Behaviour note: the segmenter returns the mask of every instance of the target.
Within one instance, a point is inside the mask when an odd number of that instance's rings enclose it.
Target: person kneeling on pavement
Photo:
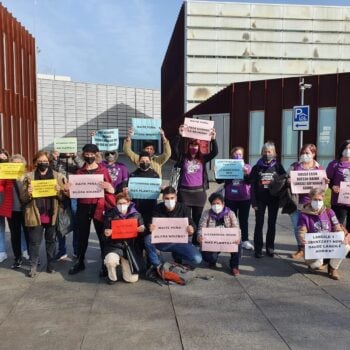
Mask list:
[[[199,251],[192,243],[192,236],[195,231],[196,227],[189,210],[184,204],[177,202],[176,190],[173,187],[169,186],[163,189],[163,201],[157,205],[152,215],[153,218],[188,218],[189,222],[189,226],[187,228],[187,232],[189,236],[189,243],[165,243],[151,244],[151,233],[145,237],[145,245],[149,261],[153,270],[159,267],[161,264],[159,257],[157,254],[157,250],[164,252],[171,252],[176,263],[182,264],[182,259],[192,264],[197,265],[201,263],[202,259],[201,253]],[[150,228],[151,232],[157,229],[155,225],[151,223]]]
[[[325,207],[324,204],[325,191],[319,188],[313,188],[309,193],[310,203],[305,205],[301,211],[299,218],[298,225],[299,238],[303,245],[307,243],[305,240],[305,233],[330,232],[336,232],[343,231],[333,210]],[[324,259],[315,259],[313,260],[305,260],[306,263],[312,271],[321,271],[328,265],[328,273],[329,277],[335,280],[339,280],[340,276],[339,277],[338,269],[343,259],[327,259],[327,263]],[[344,242],[346,246],[346,251],[350,252],[350,246],[348,242],[349,237],[345,237]]]
[[[223,196],[219,193],[212,193],[209,199],[212,208],[203,212],[199,223],[198,234],[198,240],[200,244],[203,238],[202,235],[202,229],[210,227],[218,227],[220,226],[228,228],[239,228],[238,222],[234,212],[224,204],[224,200]],[[241,252],[240,236],[236,243],[239,244],[238,251],[231,253],[230,265],[232,276],[240,276],[239,263]],[[208,262],[210,268],[217,268],[217,262],[220,252],[211,252],[202,250],[202,256],[204,261]]]
[[[133,261],[136,261],[133,247],[134,245],[134,239],[116,239],[112,238],[112,221],[116,220],[137,219],[137,232],[139,233],[144,232],[145,228],[143,224],[143,220],[141,214],[135,209],[135,205],[131,201],[129,196],[124,193],[119,193],[116,197],[116,207],[109,209],[105,212],[105,226],[104,235],[106,236],[105,247],[105,256],[104,263],[108,272],[108,284],[114,284],[117,280],[117,267],[121,266],[123,281],[132,283],[137,282],[139,277],[138,272],[134,270]]]

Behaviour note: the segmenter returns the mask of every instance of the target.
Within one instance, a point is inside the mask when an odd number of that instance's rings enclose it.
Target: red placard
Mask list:
[[[137,227],[137,223],[138,225],[137,219],[124,219],[120,220],[112,220],[112,239],[125,239],[136,238],[138,234]]]

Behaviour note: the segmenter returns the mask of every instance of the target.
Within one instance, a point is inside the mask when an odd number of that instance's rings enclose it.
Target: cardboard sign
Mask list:
[[[347,251],[345,245],[343,244],[344,238],[344,232],[321,232],[317,233],[305,233],[305,240],[308,244],[305,244],[305,259],[344,259],[346,255]]]
[[[125,239],[136,238],[138,234],[138,224],[137,219],[125,219],[121,220],[112,220],[112,239]]]
[[[152,223],[156,226],[156,230],[152,232],[151,241],[153,244],[162,243],[188,243],[188,237],[187,228],[189,224],[188,222],[188,218],[153,218]]]
[[[100,187],[100,183],[103,182],[103,174],[96,174],[94,175],[69,175],[70,191],[70,198],[104,198],[104,189]]]
[[[100,151],[114,151],[118,150],[119,146],[119,130],[117,129],[106,129],[102,130],[98,130],[94,136],[92,136],[92,143],[97,145]]]
[[[46,180],[31,180],[31,182],[30,183],[33,189],[32,196],[34,198],[47,197],[56,196],[57,194],[56,186],[57,184],[57,180],[55,179],[50,179]]]
[[[215,227],[213,228],[202,228],[202,235],[203,239],[201,245],[201,250],[211,252],[238,252],[238,245],[236,242],[240,240],[240,228],[235,228]]]
[[[25,169],[25,165],[22,163],[0,163],[0,179],[17,179],[21,177],[24,173]]]
[[[340,191],[338,197],[338,202],[339,204],[343,204],[350,205],[350,182],[340,182]]]
[[[228,179],[241,180],[244,178],[244,174],[243,170],[244,166],[244,161],[240,159],[215,159],[215,178],[218,179]]]
[[[131,198],[136,199],[157,199],[159,196],[161,183],[161,179],[157,178],[134,177],[129,177],[128,190]]]
[[[161,119],[139,118],[132,118],[132,126],[134,133],[132,137],[133,139],[140,140],[159,140],[160,137]]]
[[[301,171],[291,171],[290,173],[291,185],[291,189],[292,193],[297,194],[309,193],[312,188],[321,188],[325,190],[328,186],[325,181],[327,177],[325,170],[303,170]]]
[[[191,138],[201,140],[209,141],[211,140],[211,136],[210,134],[214,126],[214,121],[191,118],[185,118],[184,124],[184,128],[183,137]]]
[[[54,141],[54,149],[56,150],[60,153],[77,153],[77,139],[76,137],[72,137],[70,138],[55,138]]]

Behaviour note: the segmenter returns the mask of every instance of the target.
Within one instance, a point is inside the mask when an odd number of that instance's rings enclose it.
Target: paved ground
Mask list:
[[[24,276],[27,265],[17,271],[11,270],[12,257],[0,265],[0,350],[35,349],[189,349],[233,349],[239,346],[244,349],[350,349],[350,260],[345,260],[340,269],[341,281],[334,281],[321,274],[317,275],[309,273],[302,262],[294,262],[287,255],[295,249],[288,216],[279,215],[277,229],[277,256],[273,259],[268,257],[258,260],[245,251],[241,263],[241,276],[236,278],[228,275],[228,256],[221,256],[222,270],[214,271],[207,269],[204,265],[196,270],[199,277],[186,287],[174,285],[161,287],[154,283],[142,280],[132,285],[120,282],[111,287],[98,277],[99,261],[98,242],[93,234],[89,246],[87,269],[75,277],[67,274],[71,261],[61,261],[56,264],[57,273],[52,276],[43,271],[33,280]],[[253,215],[251,215],[249,232],[253,232]]]

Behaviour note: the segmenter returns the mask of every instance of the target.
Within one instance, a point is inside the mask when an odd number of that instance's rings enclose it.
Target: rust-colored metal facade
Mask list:
[[[230,113],[230,143],[229,148],[240,144],[247,150],[246,154],[249,154],[250,111],[264,111],[265,126],[264,131],[264,140],[273,140],[280,154],[282,139],[282,110],[291,109],[296,105],[300,105],[299,78],[289,78],[235,83],[228,86],[184,115],[178,114],[162,120],[167,133],[171,137],[177,133],[178,127],[183,121],[184,117],[191,117],[195,115],[226,113]],[[336,133],[335,148],[339,147],[343,140],[350,138],[350,100],[349,96],[350,86],[350,73],[342,73],[340,74],[318,75],[304,77],[306,83],[312,84],[312,88],[305,91],[305,104],[310,105],[311,110],[309,131],[304,131],[303,143],[317,143],[317,133],[318,109],[324,107],[336,107]]]
[[[37,118],[36,95],[36,83],[35,40],[31,34],[20,24],[4,6],[0,2],[0,146],[5,148],[12,154],[21,153],[31,165],[33,155],[37,150]]]

